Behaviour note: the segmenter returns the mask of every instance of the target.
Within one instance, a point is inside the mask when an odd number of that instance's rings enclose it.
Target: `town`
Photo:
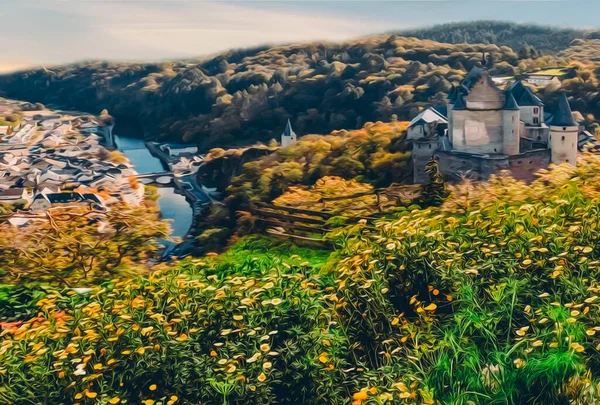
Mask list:
[[[115,202],[122,202],[130,206],[140,205],[145,198],[147,184],[165,185],[174,184],[190,203],[195,210],[212,199],[211,190],[202,187],[195,182],[194,174],[202,160],[197,154],[197,149],[188,147],[179,149],[156,143],[148,143],[149,148],[168,170],[155,173],[138,173],[130,160],[120,151],[116,150],[112,132],[113,126],[112,118],[108,116],[97,117],[87,114],[74,112],[52,111],[40,105],[0,98],[0,203],[20,212],[10,216],[7,221],[16,226],[22,226],[40,214],[57,205],[64,207],[86,206],[99,210],[108,210]]]

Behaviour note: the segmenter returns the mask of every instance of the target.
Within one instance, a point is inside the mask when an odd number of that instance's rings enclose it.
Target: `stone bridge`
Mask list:
[[[146,184],[155,183],[164,184],[168,184],[173,182],[174,176],[172,172],[157,172],[153,173],[148,173],[140,174],[136,175],[136,178]]]

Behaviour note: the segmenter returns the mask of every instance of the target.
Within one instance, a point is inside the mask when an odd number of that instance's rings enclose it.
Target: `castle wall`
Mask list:
[[[437,138],[428,138],[430,139],[413,142],[412,158],[413,160],[413,182],[416,184],[425,184],[429,183],[429,176],[425,171],[425,165],[434,155],[438,147],[438,142]]]
[[[481,82],[477,83],[471,90],[466,98],[466,105],[468,110],[493,110],[502,109],[505,103],[505,98],[503,94],[489,78],[482,78]]]
[[[534,125],[538,125],[544,122],[544,111],[543,107],[529,106],[521,106],[519,107],[521,114],[521,119],[525,124]],[[537,121],[534,119],[537,118]]]
[[[481,181],[488,180],[491,175],[496,174],[503,170],[508,170],[515,179],[529,182],[535,179],[535,173],[542,168],[547,168],[550,163],[551,155],[550,150],[546,149],[539,149],[511,156],[480,156],[448,151],[440,151],[436,152],[436,156],[439,160],[439,165],[441,173],[450,181],[457,181],[464,177],[474,180]]]
[[[538,149],[525,152],[517,155],[511,156],[508,159],[509,169],[512,175],[515,179],[529,182],[534,180],[536,178],[535,173],[542,168],[547,168],[550,163],[551,157],[551,151],[548,149]]]
[[[466,110],[460,110],[458,111],[453,111],[453,120],[452,143],[454,150],[475,153],[502,153],[503,149],[503,110],[474,111]]]

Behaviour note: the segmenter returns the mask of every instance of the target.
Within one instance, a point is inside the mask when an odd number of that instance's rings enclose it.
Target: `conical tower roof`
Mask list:
[[[562,93],[559,102],[559,106],[551,122],[551,126],[564,127],[570,127],[579,125],[575,120],[567,97],[565,93]]]
[[[511,91],[505,91],[505,96],[506,100],[505,104],[503,108],[505,110],[519,110],[519,106],[516,101]]]
[[[288,118],[287,124],[282,135],[282,136],[291,137],[296,135],[292,128],[290,120]]]

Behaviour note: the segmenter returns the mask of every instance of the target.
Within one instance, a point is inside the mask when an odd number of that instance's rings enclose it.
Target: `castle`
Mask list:
[[[424,184],[430,180],[425,170],[425,164],[433,157],[437,158],[441,172],[449,179],[465,177],[477,180],[485,180],[492,174],[502,170],[509,170],[515,178],[528,181],[533,179],[536,171],[553,163],[558,164],[563,163],[576,164],[581,128],[574,118],[566,94],[561,96],[558,109],[553,115],[545,113],[542,101],[522,82],[517,82],[504,91],[497,87],[486,70],[475,67],[465,78],[462,83],[448,94],[445,106],[431,108],[422,112],[409,124],[408,139],[413,139],[414,183]]]

